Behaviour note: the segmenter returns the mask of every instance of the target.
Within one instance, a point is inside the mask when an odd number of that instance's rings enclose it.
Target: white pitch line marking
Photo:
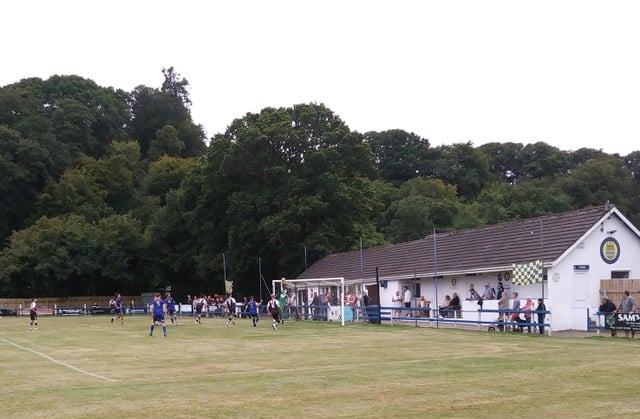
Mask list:
[[[47,355],[29,348],[20,345],[1,337],[0,336],[0,340],[6,343],[18,348],[34,354],[75,371],[92,377],[111,382],[117,382],[117,380],[106,377],[96,374],[92,373],[59,360],[53,358]]]

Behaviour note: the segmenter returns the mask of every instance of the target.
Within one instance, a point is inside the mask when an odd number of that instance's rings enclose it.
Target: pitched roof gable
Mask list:
[[[381,279],[389,278],[400,279],[431,277],[437,272],[438,275],[453,275],[504,270],[510,270],[512,263],[528,262],[542,257],[545,262],[552,262],[559,258],[604,216],[609,212],[602,207],[594,207],[568,212],[521,220],[512,221],[476,228],[440,233],[418,240],[372,248],[329,255],[313,264],[298,278],[344,277],[346,281],[364,280],[368,282],[375,278],[376,266]]]

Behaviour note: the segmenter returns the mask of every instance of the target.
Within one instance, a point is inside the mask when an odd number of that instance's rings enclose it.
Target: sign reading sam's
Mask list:
[[[640,331],[640,313],[617,313],[615,316],[615,321],[612,328],[618,330],[629,330]]]

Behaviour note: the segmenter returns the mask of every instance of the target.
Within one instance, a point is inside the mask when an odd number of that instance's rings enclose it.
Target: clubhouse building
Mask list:
[[[601,296],[608,296],[617,306],[625,289],[640,302],[640,231],[614,206],[605,205],[545,216],[450,232],[438,233],[419,240],[329,255],[310,266],[299,278],[329,278],[342,277],[352,293],[366,288],[372,303],[385,307],[393,307],[392,297],[406,286],[412,291],[412,307],[416,307],[418,298],[422,296],[431,303],[431,309],[440,306],[447,295],[457,293],[461,301],[461,315],[463,319],[492,321],[498,316],[495,312],[479,313],[477,301],[471,298],[470,291],[473,287],[481,296],[486,283],[496,290],[501,282],[510,299],[516,291],[522,303],[529,297],[535,302],[542,297],[547,308],[551,313],[546,320],[554,331],[565,330],[588,330],[593,327]],[[542,260],[542,281],[529,283],[514,280],[514,264],[528,264],[538,260]],[[485,300],[482,305],[485,310],[497,309],[497,300]]]

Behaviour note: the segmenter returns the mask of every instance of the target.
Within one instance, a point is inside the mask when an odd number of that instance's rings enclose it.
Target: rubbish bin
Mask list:
[[[380,307],[376,305],[369,305],[365,307],[367,316],[367,319],[370,324],[380,324]]]

